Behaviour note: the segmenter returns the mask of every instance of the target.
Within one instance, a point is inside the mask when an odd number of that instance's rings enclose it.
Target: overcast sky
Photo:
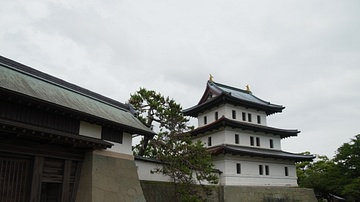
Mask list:
[[[214,75],[214,81],[243,89],[249,84],[253,94],[263,99],[286,107],[283,113],[268,116],[268,126],[288,129],[297,129],[301,131],[298,137],[289,138],[282,141],[282,150],[294,152],[310,151],[311,153],[332,156],[337,148],[360,132],[360,0],[334,1],[249,1],[233,0],[220,1],[205,0],[157,1],[85,0],[81,1],[67,0],[31,0],[0,0],[0,55],[14,60],[122,102],[126,102],[131,94],[141,87],[154,90],[173,98],[185,108],[195,105],[201,97],[210,74]]]

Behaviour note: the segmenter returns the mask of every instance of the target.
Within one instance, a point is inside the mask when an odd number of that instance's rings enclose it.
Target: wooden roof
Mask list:
[[[283,129],[275,128],[257,124],[253,124],[245,122],[237,121],[226,118],[223,115],[222,117],[215,121],[211,123],[195,129],[191,131],[190,130],[191,135],[195,136],[206,133],[211,131],[220,129],[222,127],[228,127],[237,128],[245,130],[249,130],[255,132],[262,132],[268,134],[278,135],[282,138],[285,138],[293,136],[297,136],[297,134],[301,132],[295,129]]]
[[[236,106],[241,106],[258,110],[265,111],[267,115],[273,114],[274,113],[281,112],[285,107],[268,102],[261,99],[252,94],[251,91],[247,91],[222,84],[208,80],[207,85],[202,97],[197,105],[187,109],[183,110],[183,113],[188,116],[197,117],[199,113],[203,112],[221,104],[226,103],[232,104]]]

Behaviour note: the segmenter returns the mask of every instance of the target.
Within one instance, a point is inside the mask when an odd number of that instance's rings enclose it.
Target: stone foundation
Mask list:
[[[306,202],[318,202],[312,189],[301,188],[293,187],[281,187],[259,186],[214,186],[213,194],[207,198],[207,201],[212,202]],[[163,182],[145,181],[141,181],[141,185],[147,202],[163,202],[174,201],[175,196],[174,191],[174,187],[171,183]]]
[[[292,187],[264,187],[240,186],[223,186],[224,196],[224,201],[227,202],[239,201],[244,202],[305,202],[303,201],[310,202],[317,202],[315,195],[313,190],[311,189]]]
[[[145,202],[145,200],[139,180],[135,163],[131,155],[117,154],[112,152],[102,151],[95,151],[97,152],[86,153],[84,163],[83,161],[82,169],[76,201],[79,202],[116,202],[120,201],[129,202]]]

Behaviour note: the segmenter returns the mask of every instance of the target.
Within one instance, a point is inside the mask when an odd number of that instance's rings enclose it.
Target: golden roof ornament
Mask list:
[[[246,85],[246,90],[247,92],[251,92],[249,85]]]
[[[214,78],[210,73],[209,81],[213,82],[213,78]]]

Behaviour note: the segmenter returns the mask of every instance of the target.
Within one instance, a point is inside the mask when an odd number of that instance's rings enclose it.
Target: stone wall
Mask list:
[[[240,186],[223,186],[224,196],[224,201],[227,202],[239,201],[246,202],[302,202],[306,201],[307,202],[318,202],[312,189],[301,188],[293,187],[264,187]]]
[[[116,202],[120,201],[129,202],[145,202],[145,200],[139,180],[133,156],[104,151],[95,151],[86,154],[82,169],[76,201],[79,202]]]
[[[305,202],[318,202],[312,189],[308,189],[292,187],[271,187],[237,186],[214,186],[213,194],[207,198],[207,201],[212,202]],[[140,181],[141,185],[143,189],[143,192],[147,202],[162,202],[175,201],[174,186],[170,183],[163,182],[145,181]]]
[[[167,182],[151,181],[142,181],[144,180],[140,181],[146,201],[149,202],[163,202],[176,201],[175,198],[175,188],[172,183]],[[221,187],[219,186],[211,186],[212,190],[212,195],[208,196],[207,197],[207,202],[220,202],[222,197],[221,193],[222,193]],[[195,189],[197,188],[202,189],[199,187],[194,187]]]

